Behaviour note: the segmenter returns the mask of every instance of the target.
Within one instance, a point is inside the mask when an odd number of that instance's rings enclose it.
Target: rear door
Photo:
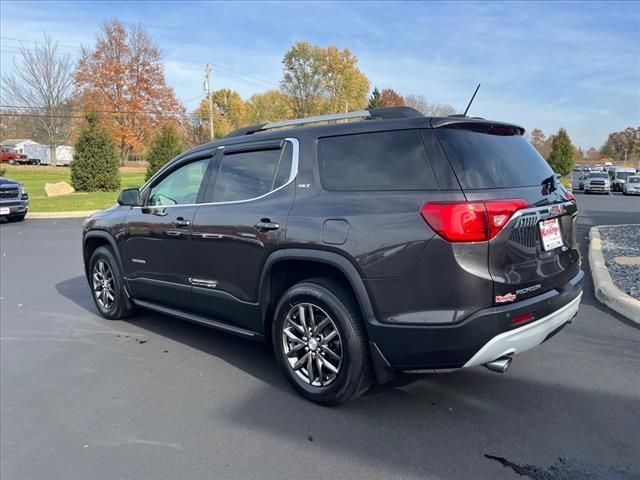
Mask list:
[[[489,269],[494,282],[494,304],[505,303],[523,299],[556,288],[561,288],[579,272],[579,255],[575,239],[577,208],[572,196],[556,179],[553,171],[546,162],[523,136],[518,128],[486,122],[472,122],[447,125],[434,129],[469,201],[510,200],[525,200],[525,204],[496,236],[489,241]]]
[[[297,173],[298,153],[298,143],[296,139],[289,138],[246,143],[224,147],[220,154],[216,172],[210,182],[206,202],[198,209],[193,222],[191,251],[193,268],[190,281],[193,287],[194,309],[204,315],[257,332],[262,328],[258,302],[258,290],[260,275],[266,258],[285,239],[288,214],[292,207],[295,190],[294,180]]]

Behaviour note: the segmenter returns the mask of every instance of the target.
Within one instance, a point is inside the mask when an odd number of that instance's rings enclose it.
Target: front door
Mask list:
[[[295,189],[294,180],[297,168],[297,141],[292,139],[225,147],[220,159],[219,169],[207,202],[200,207],[194,219],[192,244],[193,264],[193,288],[194,308],[199,312],[212,318],[255,331],[260,331],[262,327],[258,303],[258,290],[261,271],[266,258],[285,238],[287,217],[293,202]]]
[[[176,166],[156,180],[142,192],[143,207],[134,207],[126,217],[126,238],[124,243],[125,273],[134,298],[181,309],[189,310],[192,306],[191,287],[189,279],[190,267],[189,251],[191,240],[191,226],[206,186],[204,181],[211,157],[181,160]]]

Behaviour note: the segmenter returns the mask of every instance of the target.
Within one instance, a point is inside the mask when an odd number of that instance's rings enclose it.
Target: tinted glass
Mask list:
[[[196,203],[198,192],[204,176],[209,160],[210,159],[202,159],[181,167],[162,179],[158,184],[151,188],[148,204],[153,206],[166,205],[192,204]]]
[[[476,189],[533,186],[541,185],[543,181],[554,174],[552,170],[545,161],[524,137],[517,135],[497,135],[467,130],[450,128],[440,128],[435,130],[463,188],[468,189]]]
[[[318,141],[318,157],[321,180],[325,189],[341,191],[402,190],[424,190],[437,189],[437,184],[418,131],[414,130],[379,132],[323,138]]]
[[[640,177],[629,177],[628,180],[629,183],[640,183]]]
[[[218,202],[246,200],[261,196],[285,184],[288,180],[291,172],[292,154],[292,148],[290,142],[286,142],[284,149],[264,150],[235,153],[224,155],[216,181],[214,190],[213,201]]]
[[[605,179],[608,178],[608,174],[603,172],[593,172],[587,175],[588,178],[601,178]]]

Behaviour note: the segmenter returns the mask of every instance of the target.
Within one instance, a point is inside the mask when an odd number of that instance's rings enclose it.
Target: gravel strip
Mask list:
[[[601,243],[602,252],[608,269],[614,283],[619,289],[640,301],[640,265],[620,265],[614,261],[615,257],[623,256],[630,257],[636,257],[640,256],[640,225],[622,225],[620,226],[614,226],[600,227]]]

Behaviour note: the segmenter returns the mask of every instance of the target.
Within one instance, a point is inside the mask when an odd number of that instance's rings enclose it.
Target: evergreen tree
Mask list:
[[[573,169],[574,165],[574,148],[568,135],[565,129],[561,128],[553,138],[551,149],[551,152],[547,160],[554,172],[564,175],[568,175]]]
[[[367,109],[379,108],[384,107],[384,104],[382,100],[380,92],[376,86],[373,91],[369,99]]]
[[[149,148],[146,159],[148,163],[146,175],[147,180],[153,176],[158,170],[182,151],[182,145],[178,131],[171,124],[166,124],[161,127],[159,132],[155,135]]]
[[[88,113],[85,118],[86,122],[80,133],[78,140],[75,145],[75,152],[73,161],[71,165],[71,184],[78,191],[112,191],[120,189],[119,159],[116,153],[115,143],[105,128],[100,125],[98,116],[94,113]]]

